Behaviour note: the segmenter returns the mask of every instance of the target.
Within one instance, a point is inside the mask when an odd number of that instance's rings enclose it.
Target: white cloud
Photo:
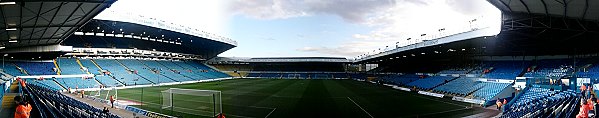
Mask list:
[[[234,14],[247,16],[258,19],[282,19],[320,14],[334,15],[342,18],[347,22],[362,25],[373,28],[372,31],[360,34],[354,34],[344,42],[340,42],[338,46],[306,47],[296,49],[297,51],[308,52],[313,52],[325,54],[344,56],[352,58],[358,55],[369,53],[376,53],[379,49],[385,50],[386,46],[393,48],[397,45],[406,45],[420,38],[431,38],[452,31],[466,29],[469,25],[468,21],[483,15],[497,17],[499,20],[499,12],[496,8],[485,1],[481,0],[256,0],[236,0],[230,9]],[[440,28],[445,28],[446,31],[438,32]],[[420,37],[420,34],[427,34],[426,37]],[[406,38],[414,39],[407,42]]]
[[[379,10],[388,8],[393,6],[395,1],[393,0],[237,0],[231,3],[230,11],[235,14],[239,14],[259,19],[281,19],[319,14],[326,14],[338,16],[349,22],[354,22],[358,23],[367,20],[363,17]]]
[[[377,54],[379,48],[383,48],[382,51],[387,46],[394,48],[397,45],[401,46],[413,43],[419,39],[428,39],[439,36],[448,34],[451,32],[464,31],[470,27],[470,23],[467,21],[477,18],[480,20],[481,16],[492,19],[498,19],[495,21],[499,22],[500,12],[493,6],[485,1],[461,0],[424,0],[420,3],[412,2],[399,2],[393,7],[378,12],[373,16],[364,16],[368,19],[365,24],[375,29],[365,34],[354,34],[352,37],[356,40],[342,44],[338,47],[344,47],[348,48],[361,49],[361,53],[353,56],[369,53],[372,54],[375,49]],[[422,38],[420,34],[428,34]],[[438,32],[443,27],[445,31]],[[342,50],[353,50],[351,49],[339,49]],[[413,39],[408,41],[408,38]]]

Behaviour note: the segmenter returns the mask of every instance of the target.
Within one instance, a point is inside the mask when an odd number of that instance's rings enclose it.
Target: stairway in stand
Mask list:
[[[2,105],[0,109],[0,118],[10,118],[14,117],[14,113],[16,109],[16,104],[13,99],[14,99],[15,96],[19,95],[18,90],[18,82],[16,81],[14,81],[10,86],[9,90],[4,94],[2,101]]]

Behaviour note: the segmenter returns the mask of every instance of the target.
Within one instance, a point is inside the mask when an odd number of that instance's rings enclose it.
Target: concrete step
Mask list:
[[[19,94],[17,93],[5,93],[2,100],[2,106],[0,108],[0,118],[10,118],[14,117],[14,113],[16,109],[16,104],[13,99],[15,99],[13,98]]]
[[[13,81],[13,83],[11,83],[10,87],[8,92],[11,93],[17,93],[18,91],[19,82],[17,81]]]
[[[12,108],[16,106],[15,104],[16,104],[13,100],[16,95],[17,97],[18,93],[5,93],[4,97],[3,95],[2,103],[2,107],[3,109],[6,108]]]

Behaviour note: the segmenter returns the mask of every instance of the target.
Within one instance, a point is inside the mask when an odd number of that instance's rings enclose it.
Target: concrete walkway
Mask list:
[[[136,116],[135,113],[128,111],[124,109],[119,109],[115,107],[116,108],[111,108],[111,106],[110,105],[95,101],[85,98],[81,98],[81,95],[77,95],[73,94],[63,93],[63,94],[75,99],[80,100],[78,101],[84,102],[88,104],[97,108],[102,109],[105,107],[109,108],[110,113],[112,113],[121,117],[126,118],[134,118],[135,115],[135,117],[136,118],[149,118],[145,116],[140,116],[138,113]]]

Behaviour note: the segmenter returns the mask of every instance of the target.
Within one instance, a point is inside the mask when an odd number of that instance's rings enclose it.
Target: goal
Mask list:
[[[161,92],[162,94],[162,109],[166,109],[171,111],[171,113],[176,112],[196,115],[212,117],[222,113],[221,91],[209,90],[183,89],[177,88],[170,88]]]

